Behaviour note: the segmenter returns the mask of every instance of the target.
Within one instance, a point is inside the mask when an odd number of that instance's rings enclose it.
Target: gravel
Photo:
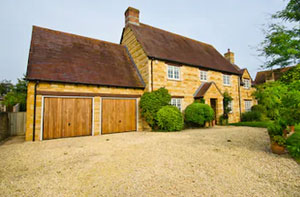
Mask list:
[[[300,196],[300,166],[287,155],[276,155],[271,153],[269,149],[269,140],[266,129],[242,127],[216,127],[208,129],[195,129],[169,133],[155,132],[136,132],[115,134],[92,137],[83,137],[62,139],[39,142],[25,142],[19,138],[13,138],[0,145],[0,196]]]

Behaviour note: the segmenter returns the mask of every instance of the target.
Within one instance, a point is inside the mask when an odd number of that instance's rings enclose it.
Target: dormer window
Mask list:
[[[168,65],[168,74],[167,72],[168,76],[168,79],[179,80],[180,80],[180,67],[176,66]]]
[[[203,81],[207,81],[207,71],[200,70],[200,80]]]
[[[243,79],[244,84],[244,88],[247,89],[249,89],[251,85],[250,82],[250,80],[248,79]]]

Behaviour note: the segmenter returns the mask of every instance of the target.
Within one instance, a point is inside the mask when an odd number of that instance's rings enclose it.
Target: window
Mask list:
[[[250,87],[250,80],[248,79],[243,79],[244,83],[244,87],[245,89],[249,89]]]
[[[176,106],[181,112],[181,100],[183,99],[177,98],[172,98],[171,101],[171,105]]]
[[[224,73],[223,78],[223,84],[229,86],[231,85],[230,79],[230,75],[225,75]]]
[[[168,79],[172,79],[179,80],[180,78],[180,68],[178,66],[174,66],[168,65]]]
[[[229,113],[233,113],[233,101],[229,101],[228,106],[230,109]]]
[[[247,112],[251,111],[252,103],[251,101],[247,101],[246,99],[245,104],[245,111]]]
[[[200,80],[203,81],[207,81],[207,71],[204,71],[200,70]]]

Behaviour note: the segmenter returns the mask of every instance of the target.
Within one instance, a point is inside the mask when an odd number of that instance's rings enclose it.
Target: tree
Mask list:
[[[11,107],[19,103],[20,105],[20,111],[26,111],[26,106],[27,88],[27,81],[26,81],[23,79],[18,79],[18,81],[16,85],[11,88],[10,92],[9,92],[4,96],[4,100],[3,102],[7,107]]]
[[[272,68],[275,66],[285,67],[285,66],[293,64],[300,64],[300,0],[290,0],[286,7],[281,11],[277,12],[276,14],[272,15],[272,19],[278,19],[287,24],[283,25],[273,23],[267,27],[266,36],[264,40],[261,44],[261,56],[266,56],[266,61],[263,67],[266,68]]]
[[[284,73],[280,79],[280,81],[286,84],[291,84],[292,82],[299,81],[300,79],[300,64],[298,64],[298,65],[290,69]]]
[[[223,110],[223,115],[225,119],[228,119],[228,115],[232,110],[230,105],[229,104],[233,99],[227,91],[226,90],[223,94],[223,106],[224,112]]]
[[[7,80],[2,80],[0,83],[0,96],[2,96],[2,97],[12,90],[13,88],[13,83],[12,85],[11,81]]]

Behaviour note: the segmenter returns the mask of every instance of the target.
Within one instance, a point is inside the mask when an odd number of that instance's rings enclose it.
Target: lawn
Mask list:
[[[257,121],[253,122],[244,122],[232,123],[228,125],[239,126],[244,126],[253,127],[266,128],[272,124],[274,122],[270,121]],[[300,124],[299,124],[295,126],[295,131],[297,132],[299,131],[300,133]]]
[[[298,164],[287,155],[280,156],[270,153],[270,141],[265,129],[245,127],[217,127],[206,129],[192,129],[179,132],[133,132],[108,135],[70,138],[37,142],[29,142],[9,140],[0,146],[0,196],[225,196],[275,196],[300,196],[300,169]]]

